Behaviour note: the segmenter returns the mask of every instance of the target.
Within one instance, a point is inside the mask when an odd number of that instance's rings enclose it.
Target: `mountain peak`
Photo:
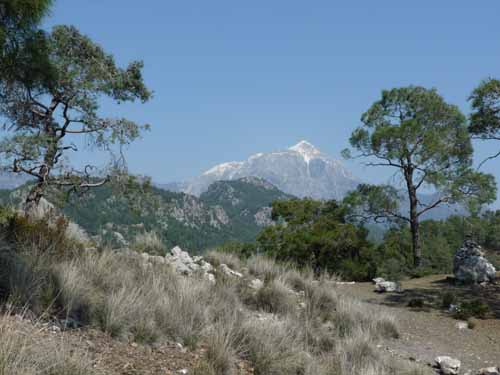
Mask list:
[[[321,151],[309,142],[304,140],[303,140],[288,149],[297,152],[302,155],[307,162],[321,155]]]

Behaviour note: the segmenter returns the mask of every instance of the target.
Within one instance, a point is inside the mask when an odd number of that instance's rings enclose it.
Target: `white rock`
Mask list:
[[[466,240],[460,249],[455,253],[453,263],[453,271],[456,278],[458,280],[465,283],[481,283],[494,281],[496,277],[496,269],[484,256],[481,246],[470,240]]]
[[[203,260],[200,263],[200,269],[205,272],[209,272],[213,271],[213,266],[209,263]]]
[[[478,375],[500,375],[500,368],[496,367],[487,367],[489,368],[484,368],[480,369]]]
[[[178,371],[180,374],[184,374],[184,375],[188,374],[188,370],[186,369],[182,369]]]
[[[210,273],[204,273],[203,276],[206,280],[213,284],[217,283],[216,282],[216,279],[214,275]]]
[[[436,363],[442,374],[447,375],[458,375],[461,364],[459,360],[452,358],[448,356],[438,356],[435,360]]]
[[[374,284],[379,284],[377,283],[385,282],[385,279],[381,278],[382,277],[379,277],[375,278],[372,280]]]
[[[468,326],[467,322],[458,322],[456,325],[456,326],[459,330],[463,330],[468,328]]]
[[[382,281],[384,282],[380,282],[375,285],[375,291],[380,293],[387,292],[394,292],[399,290],[398,285],[396,282],[386,281]]]
[[[240,278],[244,276],[242,274],[231,269],[225,264],[221,264],[219,267],[220,269],[225,275],[232,276]]]
[[[264,283],[259,279],[255,279],[251,281],[248,286],[252,289],[256,290],[260,290],[264,285]]]

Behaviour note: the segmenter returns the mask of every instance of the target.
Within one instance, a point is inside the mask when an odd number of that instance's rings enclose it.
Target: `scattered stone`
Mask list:
[[[459,360],[452,358],[448,356],[438,356],[435,360],[436,363],[438,368],[442,374],[447,375],[458,375],[461,364]]]
[[[260,290],[264,285],[264,283],[259,279],[254,279],[249,283],[249,287],[252,289],[256,290]]]
[[[484,256],[481,246],[471,240],[465,240],[462,246],[455,254],[453,264],[453,271],[456,279],[464,283],[473,283],[477,284],[494,281],[496,277],[496,272],[495,268]]]
[[[468,323],[466,322],[458,322],[457,324],[456,322],[456,327],[460,330],[464,330],[468,328]]]
[[[500,368],[496,367],[489,367],[487,368],[483,368],[479,370],[478,375],[500,375]]]
[[[230,268],[225,264],[220,264],[219,268],[224,274],[228,276],[232,276],[240,278],[244,276],[240,273],[235,271]]]
[[[186,369],[183,369],[179,370],[180,375],[181,374],[185,374],[184,375],[188,374],[188,370]]]
[[[207,281],[213,284],[217,283],[216,282],[216,279],[214,275],[211,273],[204,273],[203,276]]]

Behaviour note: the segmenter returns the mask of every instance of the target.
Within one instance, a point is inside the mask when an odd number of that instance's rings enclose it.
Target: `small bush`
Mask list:
[[[457,304],[457,300],[456,296],[453,292],[449,291],[446,291],[442,296],[442,307],[446,309],[449,309],[451,305],[455,305]]]
[[[483,302],[479,300],[475,300],[473,301],[460,303],[456,308],[453,314],[454,318],[462,320],[467,320],[472,317],[477,318],[483,319],[487,317],[491,310],[489,306]]]
[[[467,326],[469,329],[473,329],[476,328],[477,324],[477,319],[473,318],[469,318],[467,321]]]
[[[425,306],[425,303],[423,299],[421,298],[411,298],[408,303],[408,307],[421,309],[422,308]]]

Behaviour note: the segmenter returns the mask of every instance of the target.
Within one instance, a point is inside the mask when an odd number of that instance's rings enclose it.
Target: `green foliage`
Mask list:
[[[311,267],[317,272],[323,271],[341,274],[345,277],[359,280],[372,277],[374,271],[371,261],[372,245],[366,240],[367,234],[366,230],[346,222],[344,216],[344,209],[334,201],[322,202],[306,199],[300,200],[295,199],[287,201],[273,202],[273,216],[280,224],[268,227],[262,231],[257,240],[260,248],[265,253],[281,261],[290,262],[300,267]]]
[[[46,81],[50,74],[46,44],[45,33],[38,28],[43,17],[47,14],[52,2],[51,0],[5,0],[0,3],[0,80],[2,84],[14,83],[20,80],[34,86]]]
[[[424,307],[425,305],[425,303],[423,299],[421,298],[412,298],[408,303],[408,307],[420,309]]]
[[[102,117],[99,110],[102,98],[107,98],[117,103],[139,100],[146,102],[151,96],[143,81],[142,74],[143,62],[132,62],[125,68],[117,67],[113,57],[74,27],[58,26],[43,39],[51,77],[49,81],[35,85],[27,77],[16,77],[13,83],[0,85],[0,114],[5,120],[4,128],[8,132],[0,143],[0,153],[2,157],[2,167],[14,173],[23,173],[35,178],[36,182],[27,198],[27,203],[35,205],[51,186],[67,191],[81,192],[108,182],[110,171],[104,173],[89,165],[81,170],[61,162],[70,151],[78,151],[77,146],[67,138],[86,135],[85,146],[109,153],[114,169],[124,169],[121,147],[135,141],[148,126],[142,126],[124,118]],[[114,146],[121,148],[114,151]]]
[[[419,226],[420,216],[439,205],[446,203],[466,202],[475,212],[483,204],[492,202],[495,198],[496,186],[492,176],[475,171],[471,168],[473,151],[465,117],[456,106],[449,104],[434,90],[429,90],[422,87],[411,86],[382,91],[381,99],[374,103],[362,116],[361,120],[363,124],[352,133],[350,140],[351,146],[359,152],[359,156],[370,159],[369,165],[390,167],[395,170],[403,182],[409,199],[409,210],[404,214],[397,205],[395,188],[362,186],[349,196],[346,201],[355,214],[365,215],[376,220],[381,218],[403,220],[410,224],[412,235],[412,246],[415,266],[421,267],[421,254],[419,238]],[[425,187],[434,189],[439,193],[434,201],[427,204],[421,201],[416,192]]]
[[[479,300],[472,300],[474,301],[463,302],[458,305],[455,310],[453,314],[454,318],[462,320],[467,320],[471,318],[479,318],[483,319],[487,317],[491,312],[491,308],[485,303]]]
[[[450,291],[446,291],[442,296],[442,307],[446,309],[449,309],[451,305],[456,305],[457,303],[457,298],[456,294]]]
[[[500,80],[491,78],[481,82],[479,86],[473,91],[469,99],[471,102],[473,111],[470,117],[470,123],[469,130],[473,135],[485,140],[500,140]]]

